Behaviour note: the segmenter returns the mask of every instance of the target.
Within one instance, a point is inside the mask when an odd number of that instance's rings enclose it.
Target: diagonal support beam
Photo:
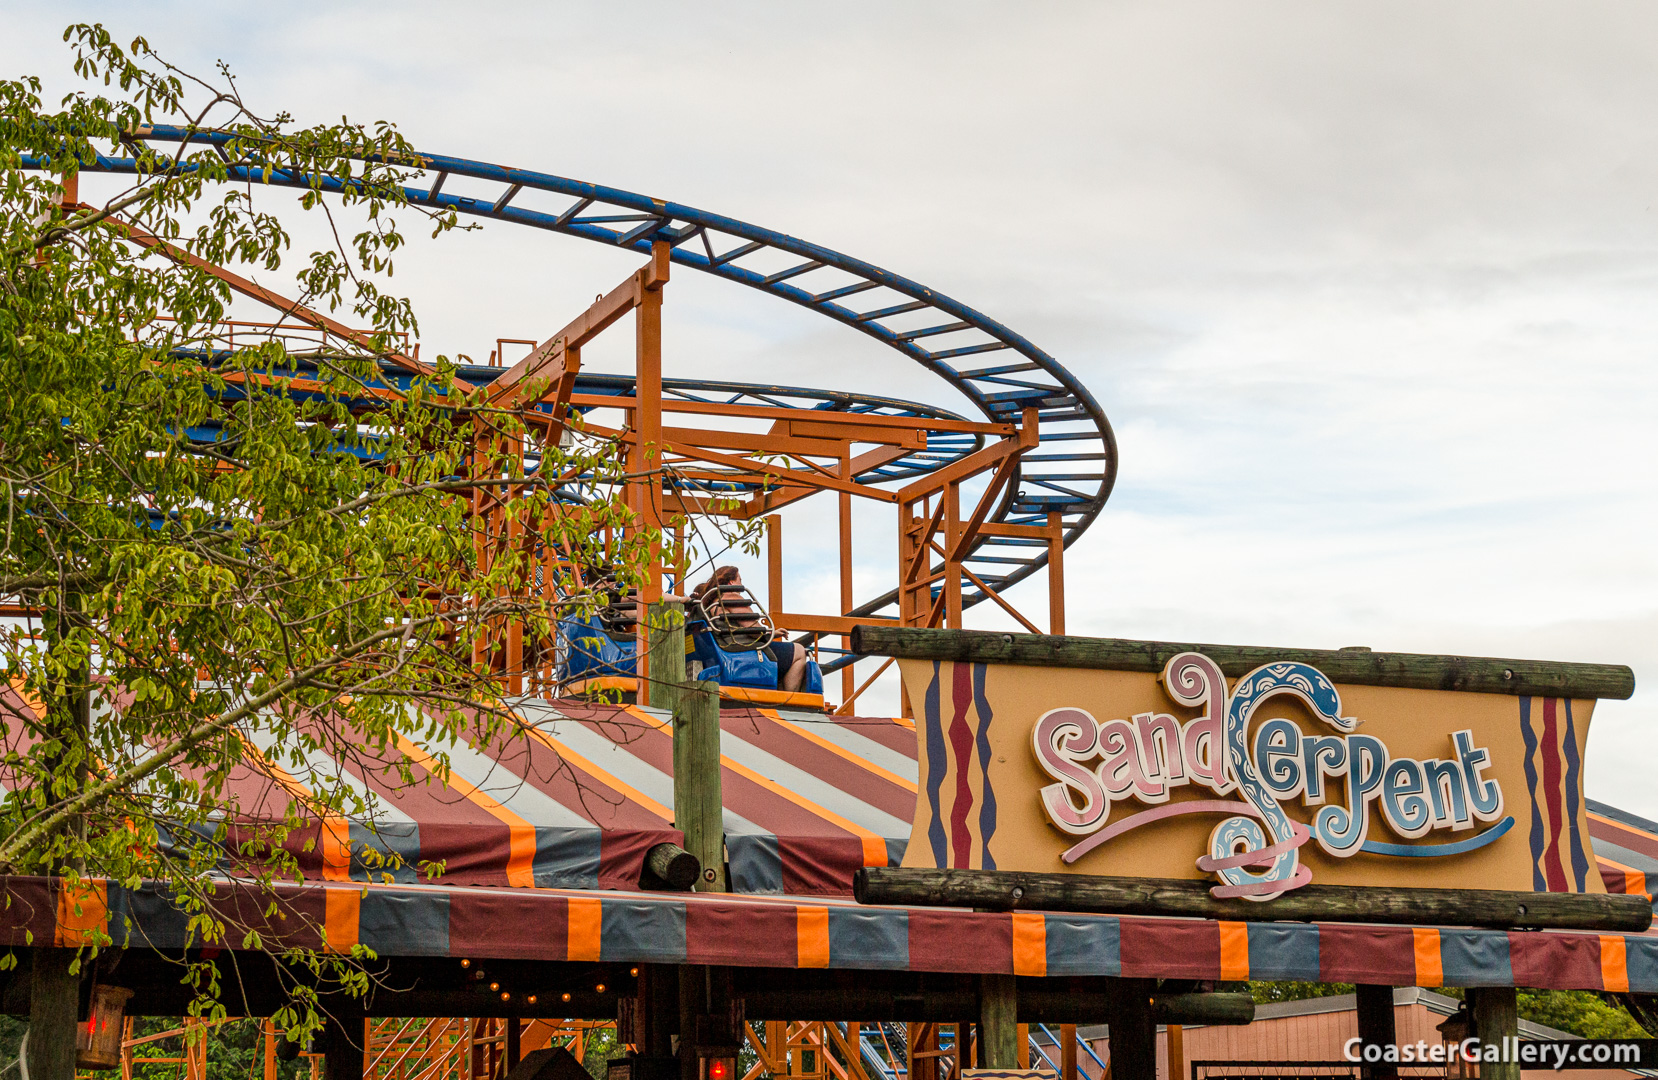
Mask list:
[[[651,261],[593,303],[584,312],[491,382],[488,389],[491,402],[500,407],[520,407],[552,399],[555,403],[553,435],[562,425],[580,368],[580,350],[589,341],[643,302],[645,293],[659,291],[668,279],[669,255],[666,244],[654,246]],[[534,380],[540,392],[526,386]]]
[[[222,281],[233,290],[269,306],[301,322],[332,334],[365,349],[375,350],[372,336],[350,327],[222,267],[207,261],[154,235],[136,224],[112,215],[106,222],[127,239],[141,247],[157,250],[175,262],[190,267]],[[412,372],[429,377],[435,375],[435,369],[399,352],[387,354],[389,360]]]
[[[1017,470],[1022,460],[1022,454],[1015,453],[1004,458],[979,499],[971,516],[961,527],[954,543],[945,557],[947,562],[960,562],[965,559],[1001,491]]]

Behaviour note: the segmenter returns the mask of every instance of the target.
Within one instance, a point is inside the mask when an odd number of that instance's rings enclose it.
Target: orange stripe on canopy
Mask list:
[[[1413,928],[1416,984],[1422,987],[1438,987],[1444,985],[1440,933],[1436,928]]]
[[[445,778],[446,784],[509,828],[509,853],[507,876],[509,885],[534,887],[534,861],[536,853],[536,831],[533,825],[463,777],[451,770]],[[439,761],[399,733],[397,737],[399,750],[436,777],[440,768]]]

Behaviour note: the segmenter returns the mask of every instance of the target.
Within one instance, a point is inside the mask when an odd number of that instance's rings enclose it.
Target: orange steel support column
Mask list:
[[[524,689],[523,624],[521,619],[511,618],[505,628],[505,673],[508,692],[514,695],[522,694]],[[522,488],[506,488],[499,515],[504,527],[503,546],[510,549],[524,544],[526,530],[521,519],[506,512],[512,500],[523,496]],[[523,439],[520,435],[508,440],[506,467],[513,476],[523,475]]]
[[[1050,633],[1056,635],[1065,634],[1064,574],[1063,569],[1063,523],[1061,515],[1055,511],[1048,514],[1048,572]]]
[[[925,579],[925,562],[928,552],[920,535],[926,526],[925,499],[900,504],[898,508],[898,626],[919,626],[916,586],[911,583],[917,578]],[[900,681],[900,716],[911,719],[914,714],[907,690]],[[922,513],[917,515],[917,503],[921,505]],[[919,568],[915,565],[918,559],[924,562]]]
[[[635,442],[629,470],[635,478],[630,482],[641,529],[660,531],[663,525],[661,465],[663,448],[662,421],[661,290],[667,279],[669,248],[665,242],[653,244],[652,263],[642,271],[636,312],[636,409],[634,414]],[[650,545],[649,561],[639,599],[645,606],[659,601],[662,594],[662,553],[659,539]],[[650,704],[650,672],[648,630],[644,618],[640,618],[637,657],[638,703]]]
[[[952,560],[945,563],[942,587],[944,594],[944,625],[949,628],[962,629],[963,610],[962,575],[962,563]],[[945,552],[955,552],[961,529],[960,510],[960,488],[958,483],[953,482],[946,485],[942,496],[945,501],[944,515],[945,535]]]
[[[852,506],[850,493],[842,492],[839,496],[840,595],[840,615],[849,616],[853,605],[852,564]],[[843,703],[851,698],[855,691],[853,664],[848,663],[842,669],[842,699]],[[842,479],[849,481],[853,478],[849,444],[842,454],[839,473]],[[842,649],[850,650],[851,636],[842,634],[840,641]]]
[[[771,612],[779,612],[784,610],[782,593],[783,586],[782,575],[782,520],[780,515],[767,515],[766,520],[768,589],[768,607]]]

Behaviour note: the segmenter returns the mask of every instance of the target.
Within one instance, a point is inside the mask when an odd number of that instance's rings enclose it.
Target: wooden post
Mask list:
[[[1356,1014],[1358,1035],[1363,1044],[1374,1044],[1384,1048],[1397,1043],[1393,990],[1391,986],[1372,984],[1356,984]],[[1397,1075],[1397,1067],[1386,1062],[1365,1066],[1364,1075],[1371,1080],[1393,1080]]]
[[[1050,635],[1063,635],[1065,631],[1065,611],[1063,559],[1064,545],[1063,540],[1064,536],[1062,515],[1051,511],[1048,516],[1048,574]]]
[[[705,1007],[707,975],[706,966],[685,964],[677,967],[678,999],[678,1030],[680,1034],[678,1049],[681,1080],[702,1080],[698,1075],[698,1062],[694,1049],[697,1014]]]
[[[1031,1068],[1031,1060],[1029,1036],[1029,1026],[1025,1024],[1017,1024],[1017,1063],[1019,1068],[1026,1069]]]
[[[1079,1080],[1078,1063],[1077,1024],[1060,1024],[1061,1080]]]
[[[1521,1080],[1521,1065],[1514,1057],[1514,1051],[1518,1044],[1517,990],[1512,987],[1480,987],[1468,989],[1477,1033],[1483,1047],[1495,1045],[1503,1049],[1503,1054],[1508,1060],[1497,1062],[1482,1062],[1480,1066],[1480,1080]]]
[[[1152,979],[1119,979],[1108,1017],[1111,1076],[1113,1080],[1157,1080],[1156,1043],[1156,1025],[1152,1014],[1151,999],[1154,987]]]
[[[263,1066],[264,1080],[277,1080],[276,1034],[274,1024],[267,1018],[262,1024],[263,1042]],[[130,1080],[130,1063],[125,1068],[126,1080]],[[128,1038],[132,1037],[129,1030]]]
[[[73,1080],[76,1067],[77,1018],[79,995],[79,975],[70,973],[69,966],[76,955],[76,950],[67,948],[36,948],[33,953],[28,1038],[28,1075],[31,1080]]]
[[[647,607],[646,618],[650,654],[651,705],[670,712],[675,711],[680,687],[686,680],[684,609],[681,601],[659,601]]]
[[[327,1080],[363,1080],[365,1051],[361,1044],[365,1025],[360,1021],[343,1021],[330,1018],[325,1024],[319,1040],[324,1059],[324,1074]]]
[[[685,834],[685,849],[697,857],[702,867],[702,879],[696,884],[697,891],[726,892],[724,853],[720,729],[718,690],[687,682],[682,684],[673,718],[675,823]]]
[[[1007,1069],[1018,1067],[1017,1041],[1018,1037],[1016,976],[1009,974],[981,974],[979,990],[981,1045],[980,1068]]]
[[[638,1006],[635,1018],[635,1035],[637,1051],[643,1057],[666,1058],[672,1057],[672,1037],[679,1029],[679,978],[677,968],[667,965],[645,964],[640,967]]]
[[[1183,1027],[1177,1023],[1166,1026],[1169,1080],[1183,1080],[1185,1072],[1185,1058],[1183,1048]]]

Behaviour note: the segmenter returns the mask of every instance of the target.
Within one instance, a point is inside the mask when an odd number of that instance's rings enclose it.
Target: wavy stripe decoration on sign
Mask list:
[[[924,704],[918,738],[923,785],[904,866],[1061,872],[1156,878],[1212,878],[1215,896],[1267,900],[1315,880],[1331,884],[1452,887],[1477,879],[1484,888],[1565,892],[1606,892],[1606,869],[1591,875],[1590,819],[1582,791],[1582,760],[1593,701],[1379,685],[1338,685],[1313,664],[1291,659],[1261,664],[1231,680],[1202,652],[1187,650],[1153,672],[902,659],[910,699]],[[1645,874],[1632,869],[1618,884],[1644,892]]]

